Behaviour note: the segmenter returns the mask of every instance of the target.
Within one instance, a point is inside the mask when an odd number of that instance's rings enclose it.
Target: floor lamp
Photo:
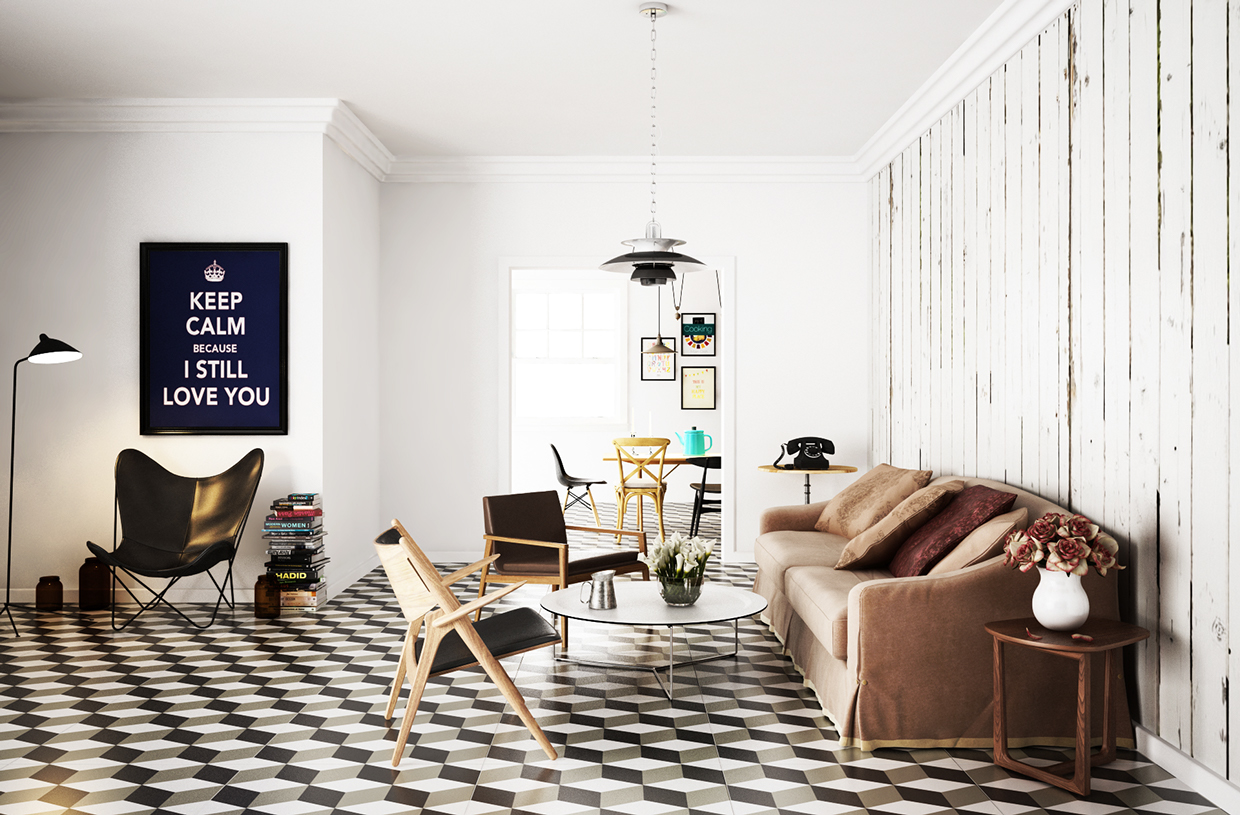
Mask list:
[[[15,361],[13,377],[10,470],[8,517],[8,537],[6,561],[6,577],[4,609],[16,633],[17,629],[11,610],[10,594],[11,590],[12,534],[14,483],[14,477],[18,368],[21,363],[28,360],[37,364],[55,364],[74,361],[81,358],[81,352],[59,340],[40,334],[39,342],[27,357]]]

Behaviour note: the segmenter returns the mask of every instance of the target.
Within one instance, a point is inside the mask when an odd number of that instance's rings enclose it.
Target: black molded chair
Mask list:
[[[255,448],[223,474],[196,478],[173,474],[139,450],[125,449],[117,457],[115,475],[114,539],[112,552],[88,541],[88,550],[112,569],[112,625],[117,631],[135,620],[142,613],[162,602],[195,627],[204,628],[215,621],[221,602],[226,602],[231,610],[235,605],[232,566],[264,466],[264,450]],[[206,572],[220,593],[209,621],[200,625],[164,598],[167,593],[181,578]],[[140,607],[138,611],[118,626],[116,619],[116,587],[118,583]],[[155,597],[144,605],[116,572],[121,569]],[[146,584],[140,577],[169,579],[169,583],[159,593]],[[227,570],[222,584],[209,569],[227,562]],[[119,544],[117,517],[120,523]]]
[[[695,492],[694,504],[690,530],[690,537],[697,536],[702,515],[706,513],[721,513],[722,498],[707,498],[706,495],[721,495],[721,487],[720,483],[708,483],[708,474],[710,470],[721,470],[721,456],[712,457],[693,457],[686,460],[687,465],[702,466],[702,473],[699,482],[691,483],[691,487]]]
[[[556,468],[556,476],[558,483],[567,488],[563,508],[564,514],[573,505],[588,500],[595,517],[596,527],[602,525],[590,490],[590,486],[606,484],[606,480],[600,479],[581,478],[569,475],[566,471],[560,455],[553,443],[551,447]],[[583,488],[586,492],[574,495],[573,490]]]

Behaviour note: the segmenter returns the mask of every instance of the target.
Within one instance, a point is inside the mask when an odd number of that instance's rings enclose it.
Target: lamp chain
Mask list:
[[[657,69],[656,65],[657,55],[656,42],[657,38],[656,27],[657,12],[652,9],[649,13],[651,21],[651,119],[651,202],[650,209],[652,222],[656,218],[656,158],[658,150],[657,103]]]

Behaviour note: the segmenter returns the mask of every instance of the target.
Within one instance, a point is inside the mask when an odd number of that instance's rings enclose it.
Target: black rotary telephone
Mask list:
[[[833,442],[824,438],[810,436],[795,438],[781,446],[781,453],[773,465],[783,469],[806,470],[828,469],[829,464],[826,454],[835,454],[835,448]],[[793,463],[782,465],[778,464],[787,455],[794,456]]]

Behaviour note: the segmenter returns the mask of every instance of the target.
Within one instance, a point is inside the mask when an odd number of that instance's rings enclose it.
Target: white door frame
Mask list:
[[[723,460],[722,487],[725,498],[721,514],[722,550],[725,561],[731,561],[737,552],[735,537],[736,477],[736,452],[735,411],[736,403],[735,348],[737,330],[735,296],[736,261],[734,256],[700,256],[703,263],[720,271],[722,293],[722,328],[717,365],[720,369],[722,384],[720,398]],[[498,394],[497,431],[499,493],[511,492],[512,399],[511,390],[511,271],[523,269],[585,269],[598,267],[599,257],[561,256],[507,256],[498,258],[497,271]]]

